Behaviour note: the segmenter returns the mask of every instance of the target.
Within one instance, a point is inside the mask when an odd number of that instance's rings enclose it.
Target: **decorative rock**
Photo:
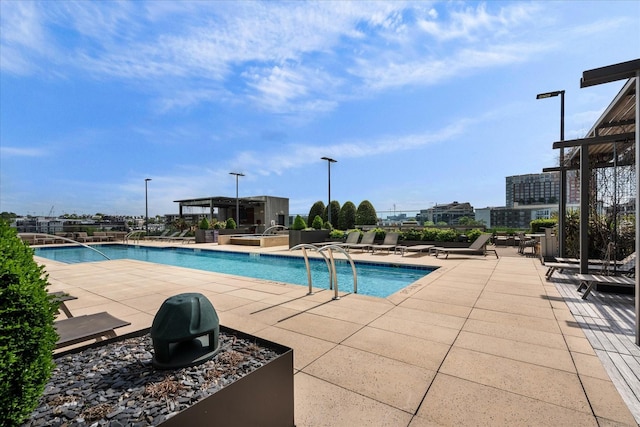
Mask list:
[[[220,351],[214,358],[200,365],[173,370],[155,370],[151,364],[153,346],[149,335],[131,338],[93,349],[88,349],[55,359],[56,367],[40,401],[39,406],[23,426],[35,427],[40,426],[133,426],[137,427],[157,425],[277,357],[279,353],[269,348],[256,347],[255,342],[220,331],[219,337]],[[243,359],[238,361],[239,354]]]

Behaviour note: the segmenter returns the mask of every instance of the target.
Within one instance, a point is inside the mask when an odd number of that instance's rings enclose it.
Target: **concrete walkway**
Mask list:
[[[515,256],[465,257],[454,255],[445,260],[426,255],[354,254],[354,259],[433,265],[442,267],[402,291],[386,299],[351,294],[332,302],[332,292],[320,290],[310,297],[305,287],[129,260],[67,265],[37,257],[49,273],[50,291],[66,291],[79,298],[67,304],[75,315],[106,311],[133,324],[117,332],[121,334],[150,326],[156,311],[167,297],[184,292],[201,292],[213,302],[222,324],[294,348],[296,426],[354,426],[517,425],[558,426],[637,425],[555,286],[544,281],[544,268],[537,259]],[[213,249],[288,253],[287,248],[254,249],[209,245]]]

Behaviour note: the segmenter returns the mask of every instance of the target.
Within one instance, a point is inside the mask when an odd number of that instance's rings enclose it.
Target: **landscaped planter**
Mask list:
[[[136,347],[133,355],[124,350],[124,342],[151,340],[147,329],[54,355],[58,364],[71,363],[71,368],[62,369],[51,378],[40,405],[24,426],[37,425],[73,425],[79,422],[89,425],[96,423],[101,419],[123,425],[160,425],[164,427],[208,426],[294,426],[293,349],[225,327],[220,325],[220,335],[226,334],[226,344],[221,341],[222,350],[210,361],[190,368],[158,371],[152,368],[147,360],[150,356],[144,346]],[[147,394],[148,390],[164,392],[169,385],[180,387],[174,395],[164,396],[167,408],[172,404],[170,416],[153,414],[159,407],[164,410],[165,401],[151,394]],[[225,365],[232,358],[250,354],[234,350],[239,342],[258,356],[247,356],[235,365]],[[102,418],[78,421],[92,411],[96,411],[102,405],[107,405]],[[200,378],[214,385],[206,388],[192,378]],[[219,372],[231,372],[229,366],[235,366],[240,373],[235,371],[226,378]],[[83,364],[83,354],[90,354],[92,359]],[[151,409],[145,407],[153,397],[154,403]],[[170,377],[175,377],[172,383],[162,384]],[[96,385],[90,381],[94,377],[99,380]],[[83,390],[90,383],[95,385],[90,389]],[[211,394],[207,394],[210,388],[218,388]],[[131,413],[140,413],[135,419]],[[260,358],[267,353],[268,359]],[[84,399],[81,406],[77,401]]]
[[[197,229],[195,232],[195,243],[217,243],[219,232],[219,230],[208,230]]]
[[[289,249],[297,245],[305,243],[310,244],[322,242],[328,240],[330,234],[330,230],[289,230]]]

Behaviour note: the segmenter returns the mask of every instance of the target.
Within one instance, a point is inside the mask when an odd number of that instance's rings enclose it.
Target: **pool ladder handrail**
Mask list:
[[[343,247],[336,245],[326,245],[322,247],[319,247],[312,244],[305,244],[303,243],[290,248],[290,251],[297,249],[302,249],[306,267],[309,287],[309,291],[307,295],[312,295],[312,283],[310,267],[306,249],[316,250],[324,259],[327,265],[329,272],[329,289],[334,289],[334,300],[340,299],[338,292],[338,288],[337,273],[335,263],[333,256],[333,250],[337,250],[346,256],[351,265],[354,279],[354,293],[357,293],[357,271],[354,262],[348,253]],[[328,249],[329,257],[328,257],[322,252]]]
[[[84,247],[94,251],[98,253],[104,257],[108,260],[112,260],[107,255],[95,248],[91,246],[77,241],[63,236],[54,235],[46,233],[18,233],[18,236],[40,235],[62,240],[77,244]]]
[[[139,235],[147,232],[144,230],[134,230],[136,231],[129,232],[123,239],[123,243],[127,244],[129,240],[132,236],[137,235],[138,235],[138,238],[134,239],[134,243],[140,241],[140,237]]]
[[[283,225],[274,225],[269,227],[262,232],[261,236],[266,236],[268,231],[272,230],[273,229],[279,229],[279,228],[283,229],[287,229],[287,227]]]

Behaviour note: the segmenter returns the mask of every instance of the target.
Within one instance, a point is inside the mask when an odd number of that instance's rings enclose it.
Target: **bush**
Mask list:
[[[436,228],[425,228],[422,233],[422,240],[425,241],[436,241],[437,239],[438,231],[440,231]]]
[[[537,219],[530,222],[530,229],[532,233],[537,233],[544,232],[544,228],[553,228],[557,226],[557,219]]]
[[[303,230],[307,228],[307,225],[304,220],[300,215],[297,215],[294,220],[292,225],[290,226],[291,230]]]
[[[400,239],[403,240],[418,241],[422,240],[422,237],[423,233],[421,230],[411,229],[410,230],[406,230],[401,234]]]
[[[327,221],[325,223],[324,221],[322,228],[328,230],[333,230],[333,227],[331,223]]]
[[[367,200],[363,200],[360,204],[357,209],[356,214],[356,225],[377,225],[377,215],[375,210],[372,204]]]
[[[308,219],[308,221],[312,221],[314,220],[316,216],[322,216],[320,217],[324,220],[328,219],[323,216],[324,214],[325,216],[325,206],[323,202],[322,201],[318,201],[314,203],[309,212]]]
[[[52,356],[57,337],[53,324],[57,306],[48,296],[46,290],[47,280],[42,267],[37,265],[33,258],[33,251],[18,238],[15,232],[4,221],[0,222],[0,425],[20,425],[36,407],[53,368]]]
[[[338,229],[343,230],[347,230],[351,229],[355,227],[356,207],[351,201],[346,201],[342,207],[338,216]]]
[[[455,230],[451,229],[439,229],[436,236],[436,241],[443,242],[452,242],[457,240],[458,234]]]
[[[237,225],[234,219],[232,218],[228,218],[226,222],[226,229],[236,229],[237,227]]]
[[[341,210],[339,202],[334,200],[335,201],[331,201],[330,205],[327,207],[325,207],[325,210],[323,214],[323,219],[324,221],[328,221],[328,209],[330,209],[331,213],[331,220],[332,224],[337,224],[339,219],[340,210]]]
[[[207,218],[202,218],[199,223],[198,226],[199,229],[203,230],[207,230],[211,227]]]
[[[344,231],[336,229],[333,229],[330,233],[330,238],[333,239],[344,239],[346,234]]]
[[[324,224],[323,218],[319,215],[316,215],[313,220],[311,227],[317,230],[323,229],[322,228]]]
[[[483,232],[481,229],[471,229],[473,230],[469,230],[465,233],[467,237],[469,242],[472,242],[476,240]]]

